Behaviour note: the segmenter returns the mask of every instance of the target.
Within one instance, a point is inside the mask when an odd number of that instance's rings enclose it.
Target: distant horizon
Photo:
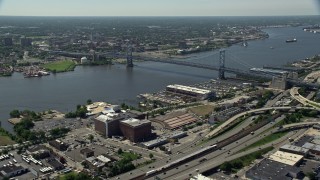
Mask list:
[[[31,15],[27,16],[17,15],[0,15],[0,17],[298,17],[319,16],[320,18],[320,15],[260,15],[262,16],[258,15],[225,15],[221,16],[217,15],[205,16],[200,16],[195,15],[191,16],[185,16],[181,15],[177,16],[164,16],[166,15],[161,16],[153,15],[155,16],[142,15],[138,16],[140,15],[133,16],[127,15],[108,16],[110,15],[101,16],[89,15],[84,16],[78,15],[71,16],[73,15],[66,16],[68,15],[60,16],[50,15],[44,16],[46,15]]]
[[[34,0],[30,1],[12,0],[0,0],[0,16],[50,16],[64,17],[69,16],[73,17],[78,16],[89,16],[100,17],[110,16],[114,17],[123,16],[175,16],[254,16],[293,16],[320,15],[320,0],[273,0],[269,1],[255,0],[227,0],[223,1],[215,0],[160,0],[123,0],[119,1],[109,0],[57,0],[53,1],[49,0]]]

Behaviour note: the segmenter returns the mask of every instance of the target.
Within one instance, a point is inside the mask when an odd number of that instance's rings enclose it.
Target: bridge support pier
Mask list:
[[[220,54],[219,65],[219,79],[225,79],[225,74],[224,70],[225,66],[225,50],[220,50]]]
[[[129,45],[127,49],[127,67],[133,67],[133,62],[132,51],[132,47]]]

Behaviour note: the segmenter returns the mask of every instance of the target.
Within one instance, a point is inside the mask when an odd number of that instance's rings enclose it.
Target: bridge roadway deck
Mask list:
[[[205,136],[208,138],[213,136],[217,134],[221,131],[229,126],[229,124],[233,123],[234,121],[243,116],[248,115],[251,113],[262,112],[262,111],[275,110],[282,110],[299,109],[313,109],[315,108],[303,107],[289,107],[283,106],[285,107],[269,107],[258,109],[251,110],[244,112],[243,112],[232,117],[225,122],[221,125]]]
[[[320,122],[301,122],[303,123],[298,123],[286,125],[281,128],[280,130],[284,130],[296,127],[306,127],[315,125],[320,124]]]
[[[221,70],[225,72],[226,72],[238,75],[244,75],[250,77],[257,77],[266,79],[271,80],[274,75],[266,73],[261,74],[253,73],[247,70],[243,70],[231,68],[223,67],[222,69],[221,67],[207,64],[202,64],[185,61],[179,61],[171,59],[164,59],[147,57],[139,56],[132,56],[132,59],[137,59],[147,61],[151,61],[156,62],[173,64],[186,66],[200,68],[218,71]],[[86,53],[69,52],[63,51],[49,51],[50,53],[73,57],[77,57],[90,56],[94,55],[94,54]],[[106,53],[95,53],[96,56],[97,55],[102,57],[115,58],[122,58],[126,59],[128,57],[127,54],[123,54],[116,52],[110,52]],[[316,88],[320,87],[320,85],[304,82],[297,80],[291,79],[287,79],[288,82],[294,85],[297,85],[309,87]]]
[[[299,94],[299,90],[298,92],[299,88],[298,87],[294,87],[290,89],[290,95],[296,100],[305,106],[309,105],[319,110],[320,110],[320,104],[314,101],[312,101],[307,98],[306,98]]]

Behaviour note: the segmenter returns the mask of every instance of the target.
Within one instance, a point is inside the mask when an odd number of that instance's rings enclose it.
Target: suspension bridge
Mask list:
[[[134,55],[131,47],[128,47],[126,53],[113,52],[99,53],[79,53],[60,51],[50,51],[51,54],[57,54],[69,57],[75,57],[92,56],[100,58],[100,57],[111,58],[119,58],[126,59],[126,64],[128,68],[134,67],[133,61],[134,59],[138,60],[154,62],[171,64],[185,66],[210,70],[217,71],[219,79],[225,79],[225,73],[233,74],[239,76],[250,77],[254,77],[267,80],[271,80],[275,77],[281,78],[280,75],[275,75],[274,73],[262,72],[259,73],[250,71],[249,69],[247,70],[226,67],[226,50],[219,50],[219,64],[217,65],[204,64],[187,61],[181,60],[175,60],[171,58],[155,58],[142,56]],[[287,82],[292,85],[309,87],[312,88],[319,88],[319,85],[316,84],[303,82],[297,79],[293,79],[287,78]],[[249,67],[249,65],[239,59],[236,61],[233,60],[233,62]],[[214,55],[209,55],[212,56]]]

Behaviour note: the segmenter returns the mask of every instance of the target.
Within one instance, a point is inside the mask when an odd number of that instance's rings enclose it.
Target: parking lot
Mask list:
[[[87,126],[92,124],[92,121],[89,119],[84,119],[66,118],[62,118],[64,119],[48,120],[38,121],[34,123],[35,125],[32,130],[37,131],[41,130],[50,131],[51,129],[60,128],[69,128],[72,130],[84,127],[88,127]]]
[[[11,152],[11,153],[13,156],[14,157],[10,156],[7,159],[0,161],[0,167],[6,166],[10,164],[14,164],[23,166],[24,167],[28,167],[29,171],[26,173],[19,176],[16,176],[15,179],[24,180],[28,180],[36,178],[36,175],[31,172],[30,170],[31,168],[37,172],[39,177],[44,176],[49,176],[54,173],[53,171],[46,173],[44,173],[40,172],[40,169],[42,169],[46,167],[50,167],[46,160],[41,160],[42,165],[36,164],[35,163],[31,161],[27,162],[22,158],[22,154],[18,154],[15,152]]]
[[[160,153],[143,148],[136,145],[127,140],[122,140],[118,138],[105,138],[95,132],[91,129],[87,128],[83,128],[70,132],[66,137],[61,140],[70,145],[68,150],[64,153],[72,160],[75,156],[76,161],[81,160],[85,160],[79,155],[80,149],[87,147],[95,151],[95,155],[105,154],[114,157],[115,159],[118,158],[116,155],[112,155],[120,148],[124,150],[128,150],[130,149],[135,153],[140,154],[144,157],[149,157],[149,153],[153,153],[156,159],[165,157],[166,155],[162,152]],[[94,141],[91,143],[88,138],[90,134],[94,135]],[[83,144],[81,147],[81,143]]]

